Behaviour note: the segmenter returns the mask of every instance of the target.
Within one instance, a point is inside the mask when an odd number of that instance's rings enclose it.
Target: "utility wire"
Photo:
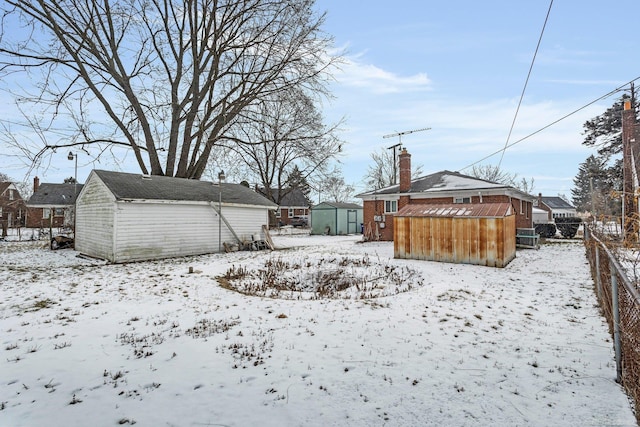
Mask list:
[[[492,157],[517,144],[543,131],[565,119],[590,106],[601,100],[610,96],[613,94],[622,90],[628,85],[640,79],[640,75],[630,81],[616,88],[594,100],[578,108],[545,126],[518,140],[505,146],[505,147],[490,154],[477,161],[466,166],[458,170],[458,172],[462,171],[482,162],[487,159]]]
[[[504,147],[498,165],[498,169],[500,168],[504,155],[509,143],[515,124],[525,93],[539,49],[543,36],[549,17],[553,3],[553,0],[551,0],[545,20],[538,40],[537,44],[523,88],[520,97],[516,111],[514,115]]]

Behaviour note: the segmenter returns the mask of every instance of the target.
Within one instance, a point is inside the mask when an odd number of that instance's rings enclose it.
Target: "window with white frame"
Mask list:
[[[42,213],[43,211],[43,219],[47,219],[51,217],[50,216],[51,213],[49,208],[43,208]]]
[[[277,209],[275,214],[276,218],[281,218],[281,209],[279,208]]]
[[[385,202],[385,207],[384,212],[387,213],[393,213],[397,212],[397,201],[393,200],[388,200],[386,201]]]
[[[291,218],[295,215],[294,210],[294,208],[288,208],[288,217]]]
[[[9,189],[9,200],[14,200],[14,191],[13,189]]]
[[[0,218],[2,218],[3,214],[1,205],[0,207]]]
[[[454,199],[454,203],[456,204],[471,203],[471,197],[455,197]]]

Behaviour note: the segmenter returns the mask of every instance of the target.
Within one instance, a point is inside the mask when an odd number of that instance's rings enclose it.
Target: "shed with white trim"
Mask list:
[[[218,252],[223,242],[232,242],[238,240],[251,240],[253,236],[262,235],[262,226],[268,224],[269,211],[278,208],[275,204],[256,192],[240,184],[219,183],[152,175],[145,175],[99,170],[93,170],[78,197],[76,204],[77,215],[76,220],[75,247],[79,253],[117,263],[158,259]]]

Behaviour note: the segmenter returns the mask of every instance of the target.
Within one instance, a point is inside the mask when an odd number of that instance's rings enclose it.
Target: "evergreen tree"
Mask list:
[[[622,186],[622,169],[621,160],[617,160],[612,166],[607,166],[607,161],[601,156],[597,156],[591,155],[580,165],[578,173],[574,180],[574,188],[571,190],[573,203],[579,212],[590,212],[597,215],[619,215],[621,212],[621,201],[619,196]]]
[[[286,183],[287,188],[282,191],[286,193],[294,189],[299,189],[303,193],[305,197],[310,203],[310,199],[311,187],[308,182],[306,177],[302,173],[296,165],[288,176]]]
[[[590,147],[596,147],[599,156],[608,161],[613,155],[620,154],[622,150],[622,113],[625,100],[630,99],[629,95],[625,94],[602,114],[588,121],[583,125],[585,138],[583,145]]]

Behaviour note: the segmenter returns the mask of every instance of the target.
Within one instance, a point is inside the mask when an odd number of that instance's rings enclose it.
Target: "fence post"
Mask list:
[[[620,333],[620,319],[618,293],[618,281],[615,266],[611,262],[610,267],[612,294],[612,305],[614,329],[614,344],[616,364],[616,382],[622,384],[621,348]]]
[[[601,271],[600,260],[599,248],[599,244],[595,243],[595,255],[596,277],[596,284],[597,296],[599,304],[602,305],[603,301],[602,296]]]

